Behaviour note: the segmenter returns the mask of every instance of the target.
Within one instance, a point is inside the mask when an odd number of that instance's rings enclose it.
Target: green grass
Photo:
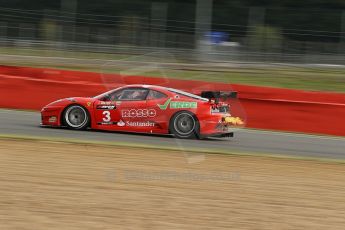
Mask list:
[[[345,71],[341,73],[332,72],[326,73],[322,73],[317,70],[299,71],[288,69],[272,69],[266,70],[258,69],[251,72],[246,70],[230,69],[226,72],[218,73],[195,71],[184,71],[181,73],[173,72],[175,73],[167,73],[168,77],[183,79],[191,79],[215,82],[235,83],[252,85],[265,86],[307,90],[328,91],[345,92]],[[153,72],[151,75],[156,76]]]
[[[200,80],[210,82],[219,82],[262,86],[266,86],[295,89],[336,92],[345,92],[345,68],[308,67],[289,67],[285,66],[269,67],[250,67],[246,68],[240,67],[229,67],[224,70],[210,71],[195,68],[193,69],[168,69],[164,68],[163,71],[142,71],[138,70],[135,72],[127,71],[126,67],[105,65],[99,64],[78,64],[71,61],[61,64],[52,62],[42,63],[32,60],[28,60],[24,62],[5,61],[0,64],[7,65],[17,65],[39,67],[46,67],[64,69],[68,69],[84,71],[116,73],[120,72],[125,73],[131,73],[137,75],[159,77],[163,77],[190,80]],[[47,50],[27,49],[0,48],[0,54],[11,54],[24,55],[43,56],[66,57],[89,59],[96,59],[113,60],[116,64],[116,60],[133,58],[133,56],[118,54],[90,53],[80,52],[53,51]]]
[[[0,47],[0,54],[17,55],[30,56],[51,57],[62,57],[73,58],[94,59],[111,59],[116,60],[130,57],[130,55],[122,54],[100,53],[94,53],[78,51],[69,51],[57,50],[46,48],[47,49],[40,48],[42,49],[26,48],[20,48],[4,47]]]

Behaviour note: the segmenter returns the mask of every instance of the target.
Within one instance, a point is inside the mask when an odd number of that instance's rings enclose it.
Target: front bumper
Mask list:
[[[56,107],[49,108],[46,107],[41,110],[41,121],[40,125],[43,126],[60,126],[60,113],[62,108]]]

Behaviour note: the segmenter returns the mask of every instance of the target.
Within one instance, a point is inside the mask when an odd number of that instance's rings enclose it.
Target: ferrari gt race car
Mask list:
[[[132,132],[155,134],[171,134],[178,138],[202,138],[211,136],[222,137],[232,137],[233,133],[231,130],[233,123],[241,124],[241,121],[232,117],[229,110],[230,106],[223,101],[220,101],[220,98],[236,97],[237,92],[209,91],[202,92],[200,96],[175,89],[158,86],[148,85],[128,85],[107,92],[94,97],[75,97],[58,100],[47,105],[41,111],[41,126],[50,126],[67,127],[71,129],[83,130],[89,128],[94,129],[111,131]]]

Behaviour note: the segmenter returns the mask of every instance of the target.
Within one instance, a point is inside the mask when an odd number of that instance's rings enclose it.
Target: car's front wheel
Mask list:
[[[200,128],[199,123],[196,117],[193,113],[186,111],[182,111],[177,113],[171,118],[169,126],[170,131],[175,137],[182,138],[199,138],[199,130]]]
[[[64,112],[62,116],[62,121],[68,128],[80,130],[85,129],[88,127],[90,119],[89,114],[84,107],[83,107],[79,105],[72,105],[68,107],[67,107]]]

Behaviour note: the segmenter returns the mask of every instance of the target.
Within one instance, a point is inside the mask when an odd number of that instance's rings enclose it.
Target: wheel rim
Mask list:
[[[68,125],[74,128],[78,128],[83,126],[87,123],[88,119],[85,109],[80,106],[73,106],[69,107],[65,114],[65,119]]]
[[[195,126],[195,121],[192,115],[191,115],[187,113],[181,113],[175,118],[174,123],[174,127],[177,133],[184,136],[191,134],[194,130]]]

